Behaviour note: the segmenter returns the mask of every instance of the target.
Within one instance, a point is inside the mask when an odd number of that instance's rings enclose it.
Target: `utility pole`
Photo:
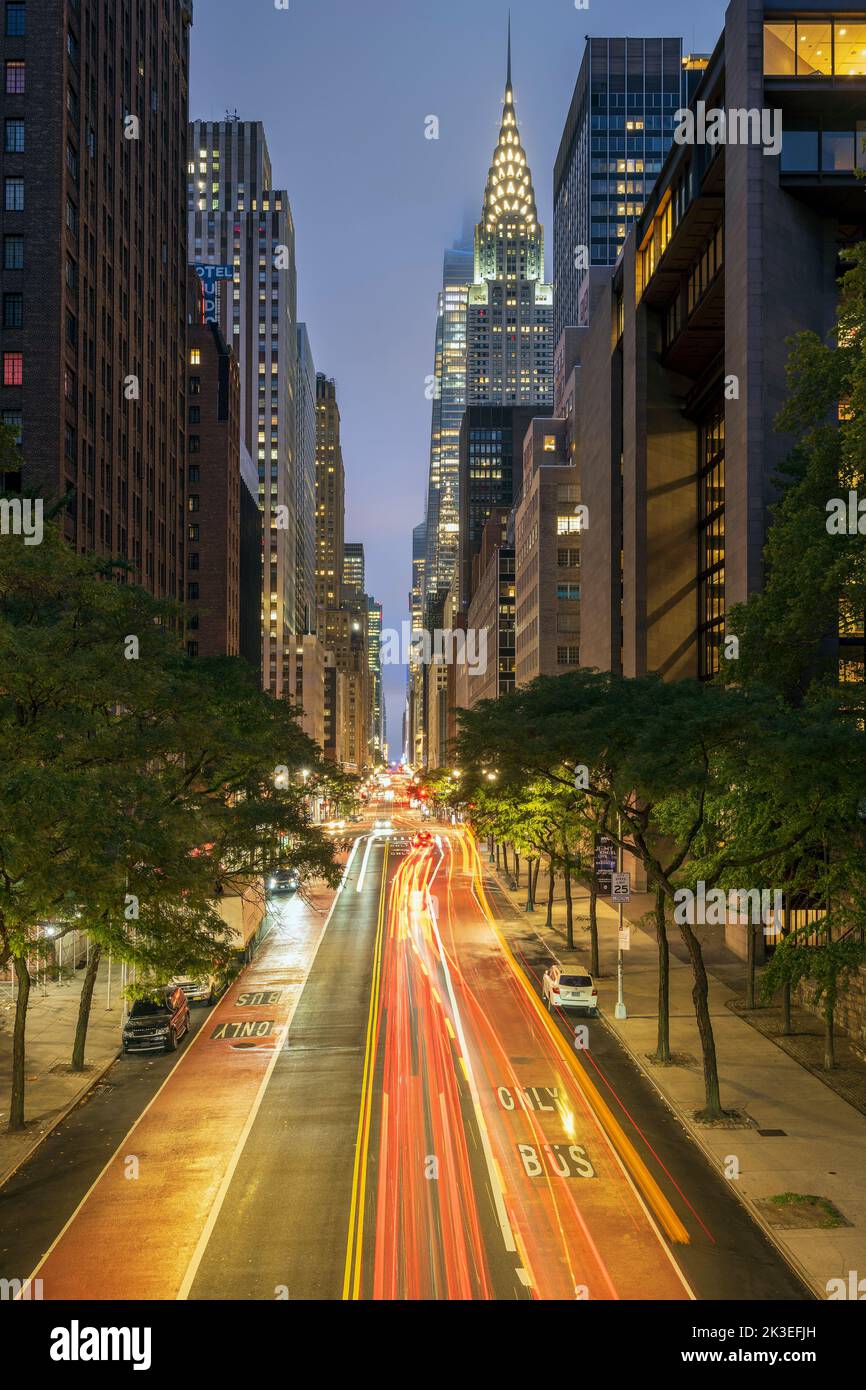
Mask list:
[[[623,935],[623,903],[621,897],[618,904],[618,944],[617,967],[617,1002],[615,1008],[615,1019],[622,1020],[627,1019],[627,1012],[624,1000],[623,955],[622,939]],[[623,857],[621,816],[618,812],[618,872],[623,873]]]

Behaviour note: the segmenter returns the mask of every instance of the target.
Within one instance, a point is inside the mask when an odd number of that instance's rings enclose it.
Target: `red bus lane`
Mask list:
[[[173,1299],[184,1293],[259,1104],[317,949],[333,894],[325,891],[311,896],[309,906],[297,899],[281,909],[271,932],[255,958],[223,997],[73,1214],[33,1274],[42,1280],[43,1297],[50,1300]],[[141,1064],[134,1056],[116,1065]]]
[[[474,843],[458,836],[443,843],[444,856],[436,882],[441,934],[452,975],[484,1119],[513,1232],[534,1296],[545,1299],[684,1299],[690,1296],[654,1214],[602,1122],[609,1120],[588,1082],[582,1082],[514,966],[477,898],[478,863]]]

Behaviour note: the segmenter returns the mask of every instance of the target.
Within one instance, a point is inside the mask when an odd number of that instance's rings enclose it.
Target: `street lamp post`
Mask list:
[[[623,904],[621,898],[618,905],[618,945],[617,968],[617,1002],[615,1008],[615,1019],[622,1020],[627,1019],[627,1012],[624,1000],[623,956],[622,938],[623,930]],[[621,874],[623,870],[623,858],[621,817],[618,813],[618,870]]]

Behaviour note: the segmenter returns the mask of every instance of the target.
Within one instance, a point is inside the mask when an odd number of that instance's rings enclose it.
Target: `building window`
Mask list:
[[[13,432],[15,445],[20,448],[23,441],[23,418],[21,410],[3,410],[2,415],[2,422],[5,427]]]
[[[201,364],[201,353],[200,349],[195,348],[190,350],[190,365],[197,366]]]
[[[5,236],[4,241],[4,269],[9,270],[22,269],[24,265],[24,238],[20,236]]]
[[[3,329],[17,329],[23,327],[23,293],[5,293],[3,297]]]
[[[698,525],[699,554],[698,561],[698,676],[706,681],[718,674],[725,621],[725,426],[723,405],[719,403],[699,428]]]
[[[6,93],[19,95],[25,93],[26,67],[25,61],[6,61]]]
[[[23,153],[25,148],[24,135],[25,130],[24,119],[5,119],[5,153]]]
[[[201,380],[199,376],[191,376],[189,379],[189,394],[193,395],[200,394],[201,388]]]
[[[10,212],[24,210],[24,179],[19,177],[6,177],[5,182],[5,211]]]
[[[563,515],[557,515],[557,535],[579,534],[582,530],[582,516],[578,513],[570,513]]]
[[[197,435],[190,435],[188,441],[188,452],[192,454],[200,452],[200,437]]]
[[[200,538],[200,526],[197,524],[190,524],[188,527],[188,541],[198,542]]]
[[[193,640],[187,641],[187,655],[190,657],[197,657],[199,649],[198,642]]]
[[[567,583],[557,585],[557,599],[563,601],[576,601],[580,599],[580,585],[576,584]]]
[[[188,471],[188,481],[198,483],[200,479],[200,470],[198,465],[190,465]]]
[[[187,508],[190,513],[197,513],[200,509],[200,499],[198,495],[189,495],[187,503]]]
[[[780,167],[784,171],[818,171],[818,130],[785,130],[781,155]]]
[[[25,35],[25,23],[26,7],[22,0],[10,0],[6,5],[6,20],[5,33],[7,37],[20,37]]]
[[[23,385],[23,353],[17,352],[3,352],[3,387],[15,387]]]
[[[189,600],[198,600],[199,596],[199,584],[196,580],[188,583],[187,587]]]
[[[557,646],[557,664],[563,666],[575,666],[579,664],[579,646]]]
[[[199,570],[199,552],[191,552],[188,557],[188,565],[190,570]]]
[[[764,74],[768,76],[811,78],[862,76],[866,73],[866,24],[840,20],[833,23],[805,19],[796,21],[789,20],[764,24]]]
[[[199,424],[201,416],[200,413],[200,407],[196,405],[197,406],[190,406],[189,411],[189,424]]]
[[[556,437],[553,435],[545,435],[543,438],[543,452],[556,453]]]

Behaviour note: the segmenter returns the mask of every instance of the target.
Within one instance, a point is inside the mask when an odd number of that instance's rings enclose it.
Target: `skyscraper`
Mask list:
[[[9,479],[47,501],[70,495],[61,523],[63,533],[78,551],[121,556],[130,562],[130,578],[156,595],[179,598],[183,592],[183,474],[186,444],[186,373],[184,361],[187,280],[183,197],[192,1],[136,7],[110,6],[110,16],[96,0],[41,0],[5,5],[0,37],[3,64],[4,196],[2,207],[2,362],[0,366],[0,417],[22,440],[23,476]]]
[[[297,486],[296,509],[297,536],[296,553],[297,571],[296,590],[297,612],[296,623],[298,633],[314,632],[316,627],[316,375],[306,323],[298,323],[297,330],[298,359],[296,383],[296,482]]]
[[[317,372],[316,386],[316,595],[318,608],[323,615],[326,610],[339,608],[341,602],[344,538],[345,478],[340,438],[340,414],[334,381]]]
[[[590,266],[614,265],[624,242],[627,230],[639,215],[672,140],[675,110],[688,104],[689,97],[707,62],[702,58],[683,58],[681,38],[603,38],[588,38],[556,160],[554,179],[554,224],[555,344],[566,326],[586,324],[586,277]]]
[[[262,123],[229,120],[222,122],[192,122],[189,137],[188,201],[189,211],[188,248],[190,262],[197,267],[216,266],[224,271],[213,309],[239,361],[241,380],[241,441],[258,466],[258,501],[263,514],[263,686],[277,697],[294,698],[296,636],[298,628],[298,489],[296,450],[296,374],[298,361],[294,229],[287,192],[272,188],[271,162]]]
[[[365,592],[365,566],[364,545],[359,542],[345,542],[343,550],[343,577],[344,595],[351,591],[354,597]]]
[[[459,524],[459,431],[466,400],[466,331],[468,294],[474,271],[473,251],[456,246],[445,252],[442,289],[439,293],[432,392],[431,431],[426,520],[426,551],[422,589],[432,591],[449,584],[456,559]]]
[[[367,601],[368,615],[368,639],[367,646],[370,677],[370,719],[371,725],[370,738],[371,762],[375,763],[383,759],[385,754],[385,713],[382,682],[381,646],[383,619],[383,606],[370,596]]]
[[[551,405],[553,398],[553,289],[544,282],[544,233],[538,221],[531,173],[521,142],[514,103],[511,69],[511,40],[509,27],[507,78],[501,127],[485,189],[481,219],[475,229],[474,275],[468,298],[466,405]]]

